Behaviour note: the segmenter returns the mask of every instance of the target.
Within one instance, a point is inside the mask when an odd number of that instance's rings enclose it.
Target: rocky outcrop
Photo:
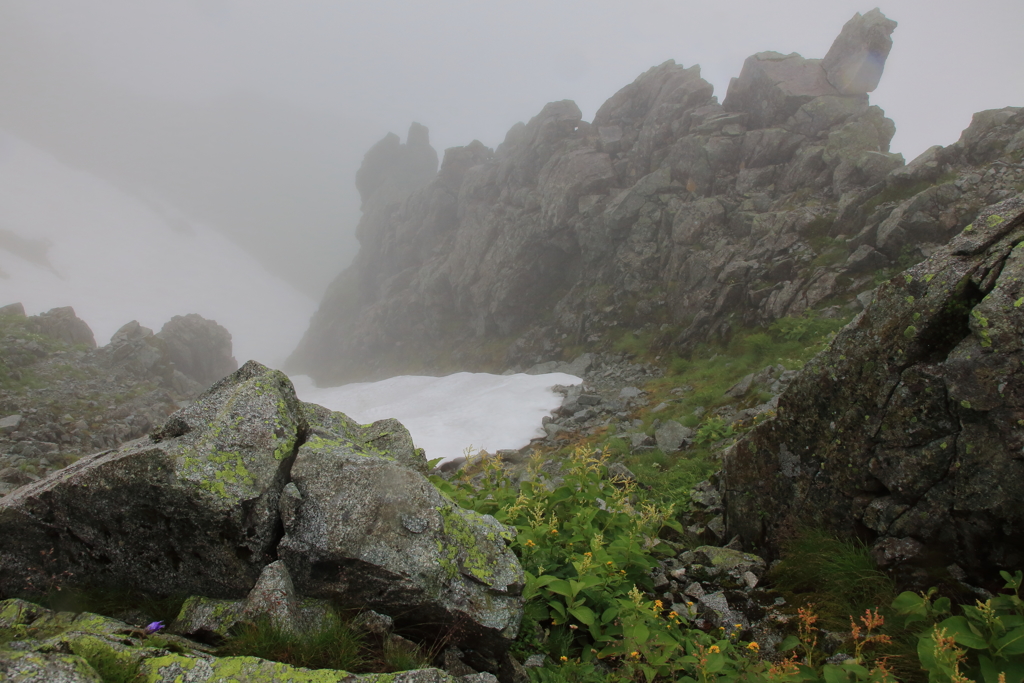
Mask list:
[[[845,25],[823,60],[821,65],[830,84],[843,94],[847,95],[871,92],[877,87],[892,45],[891,35],[898,24],[888,19],[876,8],[863,15],[857,14]]]
[[[366,153],[363,163],[356,176],[356,184],[364,209],[372,205],[383,206],[403,199],[413,192],[427,185],[437,172],[438,160],[436,151],[430,146],[427,127],[413,122],[408,133],[406,143],[402,144],[398,136],[390,133],[377,143]]]
[[[30,325],[37,333],[58,339],[68,344],[75,345],[79,344],[94,348],[96,344],[93,334],[87,323],[77,317],[72,307],[66,307],[56,308],[31,318]],[[20,314],[24,315],[23,307]]]
[[[872,542],[876,558],[883,566],[904,565],[903,578],[914,583],[914,561],[931,567],[955,564],[978,581],[998,569],[1011,570],[1024,564],[1024,464],[1019,456],[1024,446],[1024,395],[1020,376],[1024,358],[1024,195],[984,209],[958,236],[921,263],[881,285],[867,309],[837,335],[830,347],[808,363],[780,398],[776,417],[757,427],[725,455],[723,473],[728,531],[763,549],[773,549],[786,530],[804,523],[820,525],[844,536],[858,536]],[[922,574],[915,582],[926,586],[932,579]]]
[[[193,593],[225,598],[249,592],[279,539],[277,506],[295,456],[295,448],[307,429],[304,413],[286,377],[251,362],[207,391],[192,405],[176,413],[150,436],[120,448],[86,457],[40,481],[16,490],[0,501],[0,527],[6,540],[0,552],[0,589],[9,594],[26,589],[25,581],[37,583],[43,574],[59,576],[69,572],[79,582],[121,587],[128,585],[153,594]],[[39,561],[48,557],[51,567]]]
[[[159,336],[134,320],[118,330],[107,345],[96,349],[88,325],[74,315],[71,308],[56,309],[37,316],[26,316],[22,304],[12,304],[0,310],[0,420],[12,420],[17,424],[0,430],[0,495],[32,481],[86,453],[112,448],[146,434],[214,381],[238,367],[231,355],[230,334],[216,323],[194,315],[176,317]],[[179,360],[190,374],[179,371]]]
[[[412,372],[503,368],[570,359],[584,351],[605,351],[623,329],[657,331],[657,343],[687,349],[700,342],[725,338],[736,325],[761,326],[785,316],[798,316],[830,300],[859,308],[855,297],[874,288],[879,268],[900,269],[925,257],[971,221],[980,207],[1009,195],[1024,178],[1020,154],[1024,115],[1016,108],[978,114],[958,144],[933,149],[909,165],[888,149],[896,127],[866,96],[878,80],[895,24],[875,10],[848,22],[824,61],[766,52],[750,57],[721,105],[696,66],[687,68],[670,61],[649,70],[610,98],[588,124],[572,101],[552,102],[526,124],[516,124],[495,151],[476,143],[446,151],[439,174],[425,187],[399,201],[367,200],[359,230],[361,250],[353,264],[331,285],[288,367],[328,383]]]
[[[167,358],[174,364],[174,368],[186,376],[204,386],[208,386],[238,369],[238,364],[232,354],[232,339],[228,330],[214,321],[206,319],[196,314],[190,314],[183,316],[175,316],[165,324],[156,336],[162,340],[165,346]]]
[[[512,533],[491,517],[464,510],[440,494],[425,477],[426,461],[400,423],[390,419],[361,427],[344,415],[298,401],[287,377],[251,361],[217,383],[146,438],[84,458],[38,482],[19,488],[0,500],[0,594],[12,595],[62,586],[133,589],[152,595],[190,594],[217,599],[249,599],[238,611],[238,619],[253,611],[291,622],[297,630],[305,619],[300,597],[326,598],[343,607],[376,610],[390,615],[398,628],[429,627],[423,638],[444,639],[463,648],[479,667],[496,669],[502,652],[516,636],[522,613],[523,571],[508,546]],[[284,595],[292,606],[280,615],[267,606]],[[203,622],[201,603],[186,621]]]
[[[515,534],[489,516],[468,512],[440,494],[422,473],[403,463],[400,455],[374,449],[375,439],[359,449],[358,427],[321,412],[319,419],[310,415],[311,438],[300,447],[282,510],[285,534],[277,551],[293,574],[299,591],[392,615],[400,627],[428,629],[419,636],[431,637],[442,623],[455,635],[456,644],[477,651],[498,649],[516,636],[521,615],[524,576],[517,559],[506,546]],[[421,468],[427,463],[419,452]],[[391,429],[405,429],[395,422]]]

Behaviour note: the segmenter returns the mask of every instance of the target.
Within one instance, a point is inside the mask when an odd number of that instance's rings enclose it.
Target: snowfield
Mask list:
[[[443,377],[400,376],[372,383],[360,383],[328,388],[317,388],[307,375],[292,377],[299,398],[346,414],[361,424],[391,417],[397,418],[410,432],[416,446],[425,449],[427,459],[442,458],[446,461],[462,456],[468,451],[486,450],[491,453],[501,449],[518,449],[528,445],[531,439],[544,434],[541,424],[542,418],[561,405],[562,396],[550,390],[555,384],[572,385],[583,382],[580,378],[563,373],[498,375],[462,372]]]

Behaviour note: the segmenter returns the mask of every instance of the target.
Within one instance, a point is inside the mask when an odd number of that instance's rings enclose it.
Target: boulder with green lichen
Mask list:
[[[407,463],[415,453],[410,447],[396,454],[376,449],[385,425],[378,423],[365,427],[320,416],[310,427],[315,436],[301,446],[290,476],[297,491],[289,497],[279,555],[289,568],[299,593],[333,600],[347,606],[372,609],[393,617],[398,626],[414,630],[431,639],[444,632],[459,646],[478,652],[501,653],[516,636],[522,613],[523,571],[509,547],[510,531],[491,517],[465,510],[443,496],[421,472],[425,465],[413,468]],[[387,438],[402,443],[407,432],[395,421]]]
[[[217,657],[210,647],[178,636],[154,632],[97,614],[56,612],[22,600],[11,599],[0,602],[0,680],[54,683],[98,683],[109,680],[135,680],[147,683],[174,683],[186,680],[192,683],[213,683],[217,681],[288,681],[299,683],[454,683],[455,679],[443,671],[431,668],[393,673],[353,674],[342,670],[305,668],[248,656]]]
[[[287,480],[297,444],[305,437],[308,422],[286,376],[252,361],[214,385],[149,436],[116,449],[86,457],[47,478],[16,490],[0,501],[0,535],[6,540],[0,550],[0,591],[9,594],[77,584],[132,588],[161,595],[177,592],[222,597],[242,597],[252,588],[263,566],[271,561],[277,538],[278,500]]]
[[[1024,308],[1017,304],[1024,299],[1024,195],[982,209],[975,222],[926,260],[883,284],[866,310],[842,330],[827,349],[810,361],[780,397],[776,417],[759,425],[726,454],[723,467],[728,532],[771,554],[789,529],[806,524],[873,542],[878,562],[897,566],[900,581],[927,588],[925,566],[956,564],[979,583],[998,569],[1010,570],[1024,563],[1024,511],[1019,503],[1024,497],[1024,382]],[[894,544],[915,552],[890,553]]]

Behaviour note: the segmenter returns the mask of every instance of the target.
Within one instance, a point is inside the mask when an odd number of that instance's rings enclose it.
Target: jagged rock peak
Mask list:
[[[414,121],[410,127],[405,145],[401,143],[399,137],[393,133],[389,133],[368,151],[356,176],[356,185],[360,195],[364,212],[374,204],[381,205],[401,200],[430,183],[436,175],[438,164],[438,155],[429,142],[428,128]]]
[[[857,14],[846,23],[824,59],[807,59],[796,53],[786,55],[770,51],[757,53],[745,61],[739,77],[732,79],[723,105],[728,111],[749,113],[754,127],[768,127],[782,123],[801,107],[817,97],[829,95],[863,96],[875,89],[881,77],[885,62],[892,45],[891,34],[897,22],[887,19],[877,8],[864,15]]]
[[[881,77],[886,59],[892,47],[891,34],[898,24],[886,17],[876,8],[863,15],[857,14],[847,22],[822,61],[822,66],[830,83],[843,94],[858,94],[871,92],[876,88]]]

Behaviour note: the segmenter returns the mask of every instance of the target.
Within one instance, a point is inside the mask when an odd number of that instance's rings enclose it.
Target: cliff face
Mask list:
[[[980,207],[1014,193],[1017,176],[988,172],[1024,150],[1024,115],[1014,108],[978,114],[958,144],[930,150],[909,165],[888,147],[896,126],[867,100],[881,75],[895,23],[874,11],[851,18],[823,61],[765,51],[749,58],[720,104],[697,66],[686,68],[669,61],[646,72],[607,101],[588,124],[572,101],[550,103],[528,123],[514,125],[496,151],[477,143],[447,150],[439,172],[421,189],[364,195],[364,216],[358,229],[362,248],[355,262],[332,284],[289,366],[327,383],[407,372],[509,367],[565,358],[587,348],[598,349],[623,329],[660,329],[662,342],[683,346],[728,335],[734,324],[759,325],[833,302],[841,304],[874,287],[878,269],[920,261],[970,222]],[[367,155],[360,177],[372,176],[379,164],[377,147],[398,145],[386,139]]]
[[[882,285],[865,311],[838,334],[831,346],[806,365],[780,398],[776,417],[761,424],[725,454],[723,472],[728,534],[738,534],[744,542],[772,552],[786,532],[807,523],[872,542],[876,560],[883,566],[911,561],[906,569],[923,574],[917,584],[928,586],[928,574],[919,568],[956,564],[979,580],[995,568],[1011,570],[1024,562],[1024,459],[1024,385],[1020,380],[1024,356],[1024,195],[985,208],[971,225],[926,260]]]

